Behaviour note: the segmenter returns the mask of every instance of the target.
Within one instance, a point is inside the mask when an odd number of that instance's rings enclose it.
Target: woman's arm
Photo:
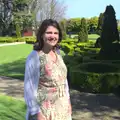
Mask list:
[[[71,115],[72,113],[72,109],[71,105],[70,96],[69,90],[68,81],[66,79],[66,84],[65,82],[66,86],[66,89],[65,87],[66,91],[66,94],[68,98],[69,106],[69,111],[68,111]]]
[[[30,57],[29,56],[26,62],[25,69],[24,85],[24,95],[25,101],[27,105],[29,112],[31,115],[34,115],[40,112],[40,107],[37,102],[37,91],[39,80],[39,58],[38,60],[37,56],[34,55]]]
[[[65,86],[66,94],[68,98],[69,99],[70,99],[70,95],[69,90],[68,81],[66,79],[65,84]]]

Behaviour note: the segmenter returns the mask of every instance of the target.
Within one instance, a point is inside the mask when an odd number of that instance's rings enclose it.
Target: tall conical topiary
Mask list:
[[[99,58],[101,59],[114,60],[112,59],[117,60],[119,59],[120,61],[120,48],[119,39],[119,35],[117,26],[117,22],[115,14],[115,11],[112,5],[108,5],[110,6],[107,6],[105,11],[104,14],[102,29],[101,37],[100,39],[100,43],[101,49],[99,53]]]
[[[100,13],[98,20],[97,33],[99,35],[101,35],[103,22],[104,13]]]
[[[104,19],[102,28],[101,39],[101,44],[104,49],[110,45],[115,41],[119,41],[119,36],[117,26],[117,22],[115,14],[115,11],[112,5],[108,5],[110,6],[107,6],[105,11],[104,14]]]
[[[80,32],[78,34],[78,42],[87,42],[88,40],[88,33],[86,19],[84,18],[81,19]]]
[[[66,20],[64,19],[59,22],[61,23],[59,23],[62,31],[63,39],[65,40],[67,38],[66,29]]]

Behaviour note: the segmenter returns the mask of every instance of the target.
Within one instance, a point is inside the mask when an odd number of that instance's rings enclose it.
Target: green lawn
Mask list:
[[[88,37],[88,39],[97,39],[99,36],[100,35],[94,34],[89,34]]]
[[[32,49],[32,45],[24,44],[20,44],[22,45],[16,45],[6,46],[0,47],[0,64],[10,63],[11,62],[25,58],[26,58],[26,56],[30,53]]]
[[[100,35],[94,34],[88,34],[88,40],[96,40],[99,36]],[[77,34],[72,34],[71,37],[79,36]]]
[[[18,45],[8,46],[0,47],[0,75],[8,76],[11,77],[21,79],[23,80],[24,76],[23,77],[24,73],[24,67],[26,58],[28,55],[32,50],[32,45],[24,44],[20,45]]]
[[[3,95],[0,94],[0,120],[25,120],[26,108],[26,106],[24,102],[19,100],[14,99],[14,98]]]

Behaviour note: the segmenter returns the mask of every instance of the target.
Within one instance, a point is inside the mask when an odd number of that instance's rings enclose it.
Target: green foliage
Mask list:
[[[98,73],[115,73],[113,72],[119,73],[120,71],[120,69],[118,65],[116,65],[109,63],[93,62],[89,62],[91,63],[87,62],[89,63],[84,63],[79,66],[77,66],[78,68],[84,72],[90,72],[95,73],[93,72]]]
[[[118,31],[120,34],[120,26],[118,26]]]
[[[11,37],[0,37],[0,43],[4,43],[7,42],[8,43],[17,41],[16,40],[16,39]]]
[[[19,37],[19,35],[16,39],[16,37],[0,37],[0,43],[7,43],[16,42],[20,42],[33,43],[37,40],[36,39],[35,37]]]
[[[118,86],[120,85],[120,74],[118,73],[106,73],[104,74],[96,73],[82,72],[82,70],[78,70],[71,68],[70,69],[70,75],[71,81],[71,85],[73,85],[77,87],[80,87],[78,88],[88,92],[101,93],[109,93],[113,92],[113,89]]]
[[[21,37],[21,30],[19,24],[16,24],[16,34],[18,38]]]
[[[88,33],[93,34],[95,34],[97,29],[98,23],[98,17],[92,17],[89,19],[87,19]]]
[[[78,32],[79,32],[80,24],[81,19],[79,18],[70,18],[72,19],[68,19],[67,22],[67,33]]]
[[[64,51],[62,50],[60,50],[60,55],[63,57],[66,55]]]
[[[117,23],[115,14],[115,10],[114,10],[113,6],[109,5],[110,6],[107,6],[105,11],[104,14],[104,19],[102,28],[101,39],[101,44],[103,49],[107,48],[108,46],[109,48],[109,44],[110,45],[115,41],[119,41],[119,36],[117,27]]]
[[[88,40],[88,35],[87,26],[86,19],[84,18],[81,19],[80,32],[78,34],[78,42],[87,42]]]
[[[69,53],[71,49],[70,45],[67,44],[67,43],[63,43],[60,45],[62,50],[67,54]]]
[[[100,13],[98,21],[97,32],[98,35],[101,35],[102,29],[103,20],[104,16],[104,13]]]
[[[26,42],[26,43],[30,44],[34,44],[36,42],[36,38],[34,37],[24,37],[24,38]]]
[[[83,28],[80,28],[80,32],[78,34],[78,42],[84,42],[85,41],[84,38],[85,40],[84,35],[85,37],[84,33],[85,35],[84,30]]]
[[[64,57],[64,61],[67,66],[72,68],[73,67],[81,63],[82,63],[82,59],[83,59],[81,55],[76,55],[78,56],[72,55],[65,55]]]
[[[10,35],[8,36],[12,36],[15,30],[16,30],[16,26],[18,26],[15,24],[18,24],[20,28],[20,30],[25,30],[23,29],[28,28],[32,26],[33,18],[31,14],[28,14],[28,8],[30,7],[28,7],[30,3],[31,0],[14,0],[11,2],[8,1],[10,0],[6,0],[6,2],[1,2],[4,4],[0,4],[3,6],[1,6],[2,8],[0,9],[1,11],[0,10],[1,15],[0,20],[1,23],[0,30],[1,28],[0,33],[3,36]],[[19,36],[17,32],[17,34],[18,36],[16,37],[20,37],[20,33],[19,32]]]
[[[65,40],[67,38],[66,29],[66,20],[64,19],[60,21],[60,26],[62,31],[63,39]]]
[[[79,42],[78,41],[77,39],[69,39],[65,40],[62,40],[62,43],[68,43],[68,44],[72,42],[75,43]],[[60,42],[60,44],[61,44],[61,43]]]

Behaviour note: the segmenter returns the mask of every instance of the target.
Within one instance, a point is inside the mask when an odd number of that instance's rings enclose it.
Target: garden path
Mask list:
[[[25,44],[25,42],[15,42],[13,43],[8,43],[0,44],[0,47],[4,46],[15,45],[21,44]]]

